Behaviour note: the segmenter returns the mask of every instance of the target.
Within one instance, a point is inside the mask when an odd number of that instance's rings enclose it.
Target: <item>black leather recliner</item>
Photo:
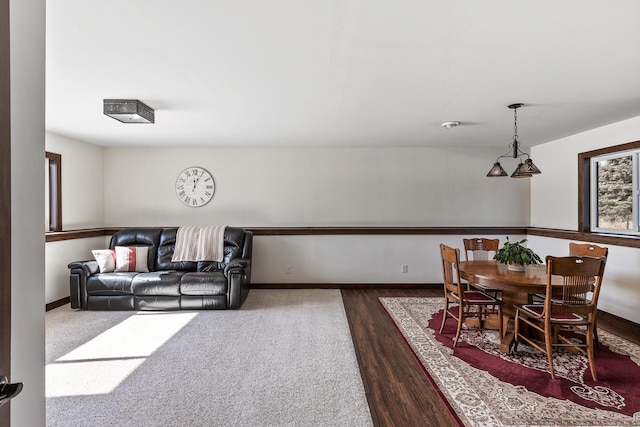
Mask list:
[[[117,246],[148,246],[148,273],[132,272],[120,272],[100,273],[97,260],[70,262],[70,296],[72,308],[95,310],[180,310],[203,309],[238,309],[247,297],[251,280],[252,232],[236,227],[226,227],[224,235],[224,259],[220,262],[209,261],[191,262],[171,262],[175,246],[177,228],[130,228],[119,231],[112,236],[109,247],[113,249]]]

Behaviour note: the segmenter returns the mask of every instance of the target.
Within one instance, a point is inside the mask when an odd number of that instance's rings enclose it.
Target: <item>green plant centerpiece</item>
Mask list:
[[[494,259],[502,263],[507,264],[507,269],[515,271],[524,271],[527,264],[528,265],[538,265],[542,263],[541,258],[531,249],[523,245],[528,239],[523,239],[518,242],[511,243],[507,237],[503,247],[498,249],[495,254]]]

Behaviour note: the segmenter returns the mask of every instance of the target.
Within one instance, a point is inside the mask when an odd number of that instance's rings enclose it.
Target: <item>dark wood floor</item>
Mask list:
[[[379,426],[407,426],[442,427],[458,425],[452,417],[413,354],[378,301],[378,296],[442,296],[442,290],[414,289],[343,289],[342,293],[345,309],[350,326],[356,353],[374,425]]]
[[[433,426],[442,427],[458,425],[445,406],[415,356],[399,333],[378,301],[379,296],[442,296],[442,290],[430,289],[358,288],[342,290],[344,304],[373,421],[375,426]],[[605,316],[599,317],[599,327],[603,328],[640,344],[639,331]]]

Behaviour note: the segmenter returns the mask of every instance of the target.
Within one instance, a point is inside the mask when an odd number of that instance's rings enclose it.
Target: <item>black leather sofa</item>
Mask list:
[[[112,236],[109,247],[113,249],[117,246],[148,246],[148,273],[132,272],[118,272],[100,273],[98,264],[95,260],[73,262],[68,265],[70,272],[70,296],[72,308],[94,310],[181,310],[204,309],[238,309],[247,298],[251,279],[252,232],[236,227],[226,227],[224,235],[224,261],[171,262],[175,246],[177,228],[130,228],[119,231]]]

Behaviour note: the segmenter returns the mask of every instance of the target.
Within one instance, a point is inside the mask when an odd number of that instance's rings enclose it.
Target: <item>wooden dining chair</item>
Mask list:
[[[487,306],[498,306],[498,317],[502,319],[501,301],[483,292],[476,290],[471,290],[468,284],[464,285],[460,279],[459,266],[460,250],[440,243],[440,247],[444,284],[445,303],[443,317],[439,333],[442,334],[448,317],[454,318],[457,322],[457,328],[453,346],[456,347],[461,332],[462,326],[466,318],[477,317],[481,326],[483,317],[487,315]],[[503,327],[502,322],[499,322],[499,329],[500,337],[503,337]],[[455,304],[455,307],[450,307],[450,304]],[[470,310],[475,307],[475,311]]]
[[[572,348],[587,356],[593,380],[597,381],[594,357],[594,332],[598,300],[606,261],[606,257],[560,257],[546,256],[547,282],[544,304],[526,304],[517,307],[514,324],[515,345],[513,350],[517,350],[518,342],[523,341],[547,354],[552,379],[555,379],[553,360],[553,347]],[[538,331],[544,335],[544,347],[531,337],[531,331]],[[556,292],[551,282],[554,276],[560,276],[562,285],[558,289],[562,292]],[[575,334],[583,335],[582,340],[577,340]],[[524,334],[523,325],[528,325],[528,330]],[[590,292],[594,293],[591,298],[586,295]]]
[[[571,242],[569,244],[569,256],[580,256],[603,257],[608,257],[608,248],[588,243],[586,244],[582,244]],[[597,317],[594,321],[594,329],[593,327],[594,339],[596,348],[599,348],[599,342],[597,324]]]
[[[463,239],[463,243],[465,251],[465,261],[476,260],[487,260],[492,259],[499,247],[499,239],[493,239],[478,237],[473,237],[475,238]],[[474,287],[497,298],[499,290],[475,283],[469,283]]]
[[[581,244],[573,242],[569,242],[569,256],[587,256],[599,258],[600,257],[608,257],[608,248],[592,244]]]
[[[608,257],[608,248],[588,243],[582,244],[581,243],[569,242],[569,256],[587,256],[599,258],[602,257]],[[599,340],[597,330],[597,320],[593,329],[595,345],[599,349]],[[544,301],[545,295],[539,294],[535,294],[533,300],[540,302]],[[554,292],[554,298],[555,296],[555,290]]]

